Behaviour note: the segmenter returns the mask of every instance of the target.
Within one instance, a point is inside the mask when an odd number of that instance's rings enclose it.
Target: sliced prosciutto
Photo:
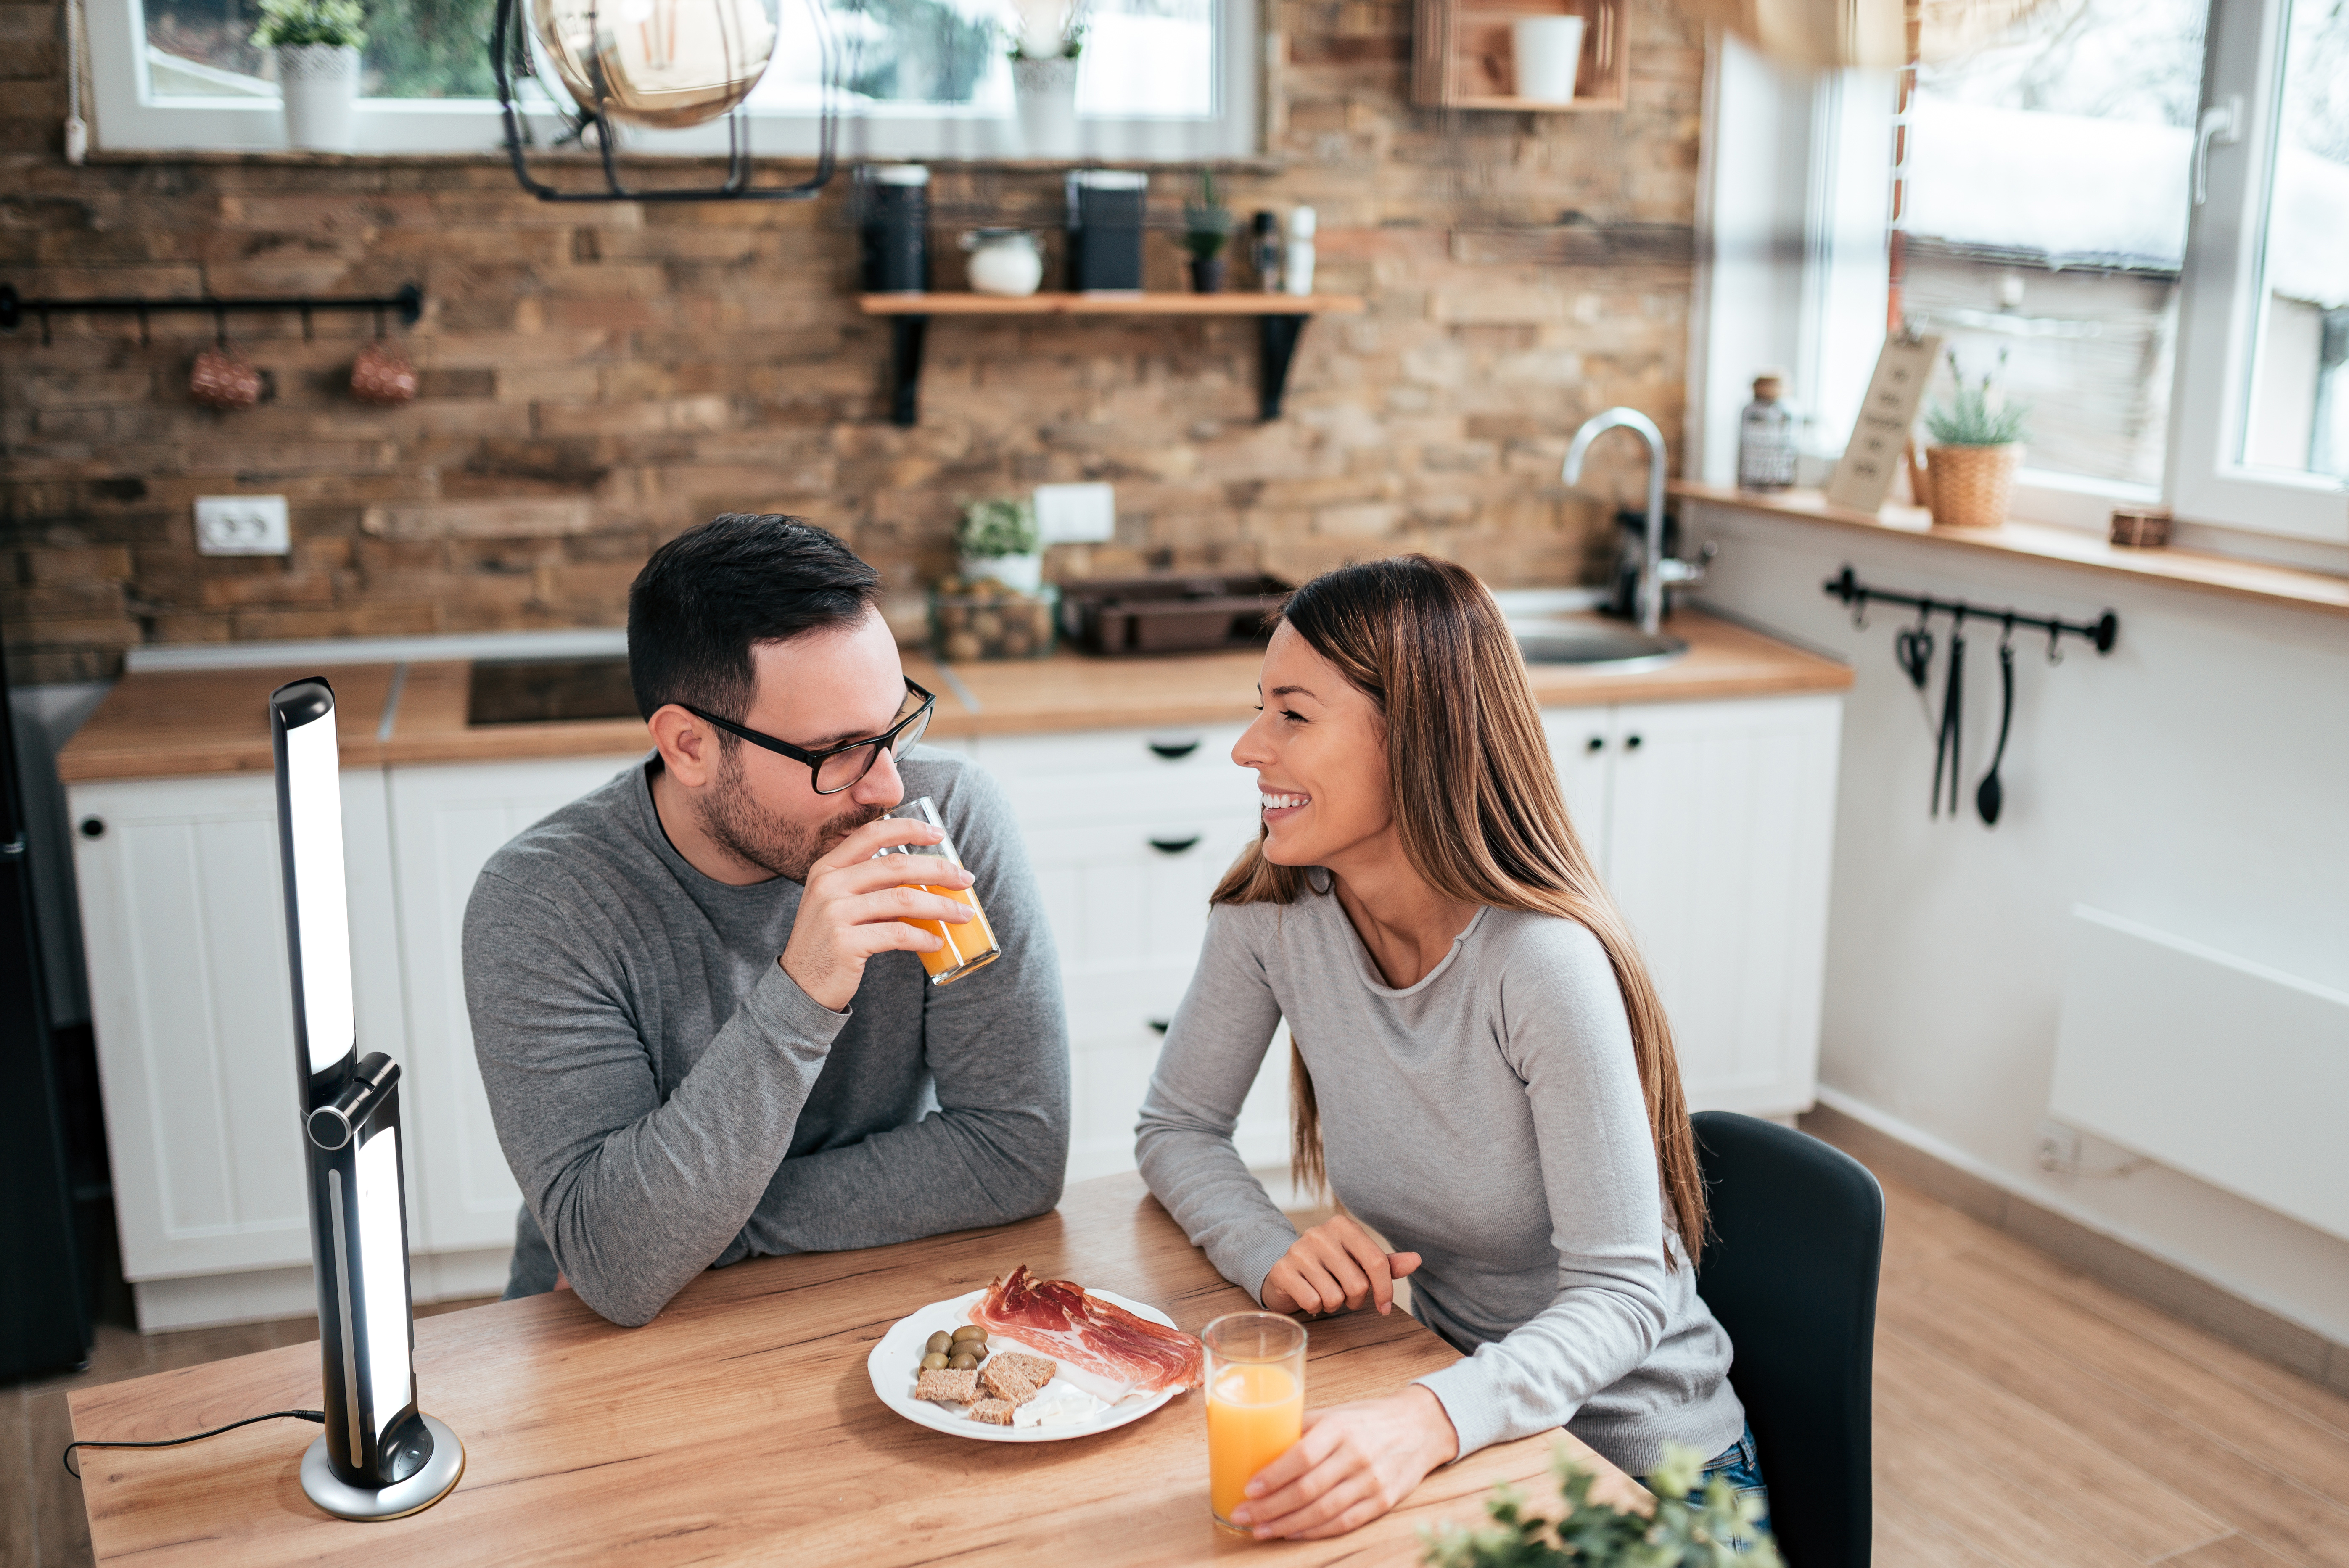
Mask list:
[[[1024,1264],[992,1283],[970,1314],[972,1320],[989,1332],[1019,1342],[1070,1366],[1143,1392],[1195,1387],[1203,1380],[1203,1346],[1196,1338],[1136,1315],[1067,1280],[1038,1280]]]

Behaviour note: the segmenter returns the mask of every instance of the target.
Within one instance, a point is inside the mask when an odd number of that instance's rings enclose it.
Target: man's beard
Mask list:
[[[739,861],[802,884],[812,863],[856,829],[884,815],[884,807],[853,804],[834,818],[812,828],[762,810],[755,799],[741,769],[740,742],[721,748],[718,776],[700,806],[701,828],[716,845]]]

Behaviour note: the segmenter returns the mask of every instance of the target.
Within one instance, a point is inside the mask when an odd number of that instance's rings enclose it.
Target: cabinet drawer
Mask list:
[[[1159,1035],[1144,1026],[1092,1035],[1071,1034],[1072,1131],[1068,1179],[1072,1181],[1133,1169],[1134,1130],[1162,1044]],[[1251,1166],[1278,1165],[1288,1161],[1288,1079],[1289,1053],[1285,1030],[1272,1040],[1239,1117],[1233,1139],[1243,1160]]]
[[[977,748],[979,759],[1002,785],[1024,827],[1040,827],[1076,821],[1124,820],[1163,812],[1250,814],[1257,804],[1254,774],[1233,764],[1228,754],[1241,729],[1230,727],[1164,731],[1123,730],[1066,736],[985,738]]]

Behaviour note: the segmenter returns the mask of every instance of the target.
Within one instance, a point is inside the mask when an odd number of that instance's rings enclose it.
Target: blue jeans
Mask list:
[[[1737,1441],[1706,1464],[1696,1486],[1686,1500],[1692,1507],[1702,1505],[1704,1492],[1716,1476],[1726,1480],[1741,1498],[1752,1498],[1761,1502],[1764,1511],[1756,1523],[1763,1531],[1770,1528],[1767,1489],[1758,1462],[1758,1452],[1749,1423]],[[1746,1543],[1740,1540],[1730,1544],[1742,1547]]]

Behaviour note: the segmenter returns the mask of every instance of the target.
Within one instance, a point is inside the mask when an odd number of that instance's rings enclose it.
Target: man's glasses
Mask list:
[[[850,789],[869,772],[885,748],[895,761],[922,738],[934,708],[935,696],[906,678],[907,696],[892,725],[880,735],[818,751],[811,751],[687,704],[678,704],[688,712],[728,733],[766,749],[805,764],[812,771],[815,793],[828,795]]]

